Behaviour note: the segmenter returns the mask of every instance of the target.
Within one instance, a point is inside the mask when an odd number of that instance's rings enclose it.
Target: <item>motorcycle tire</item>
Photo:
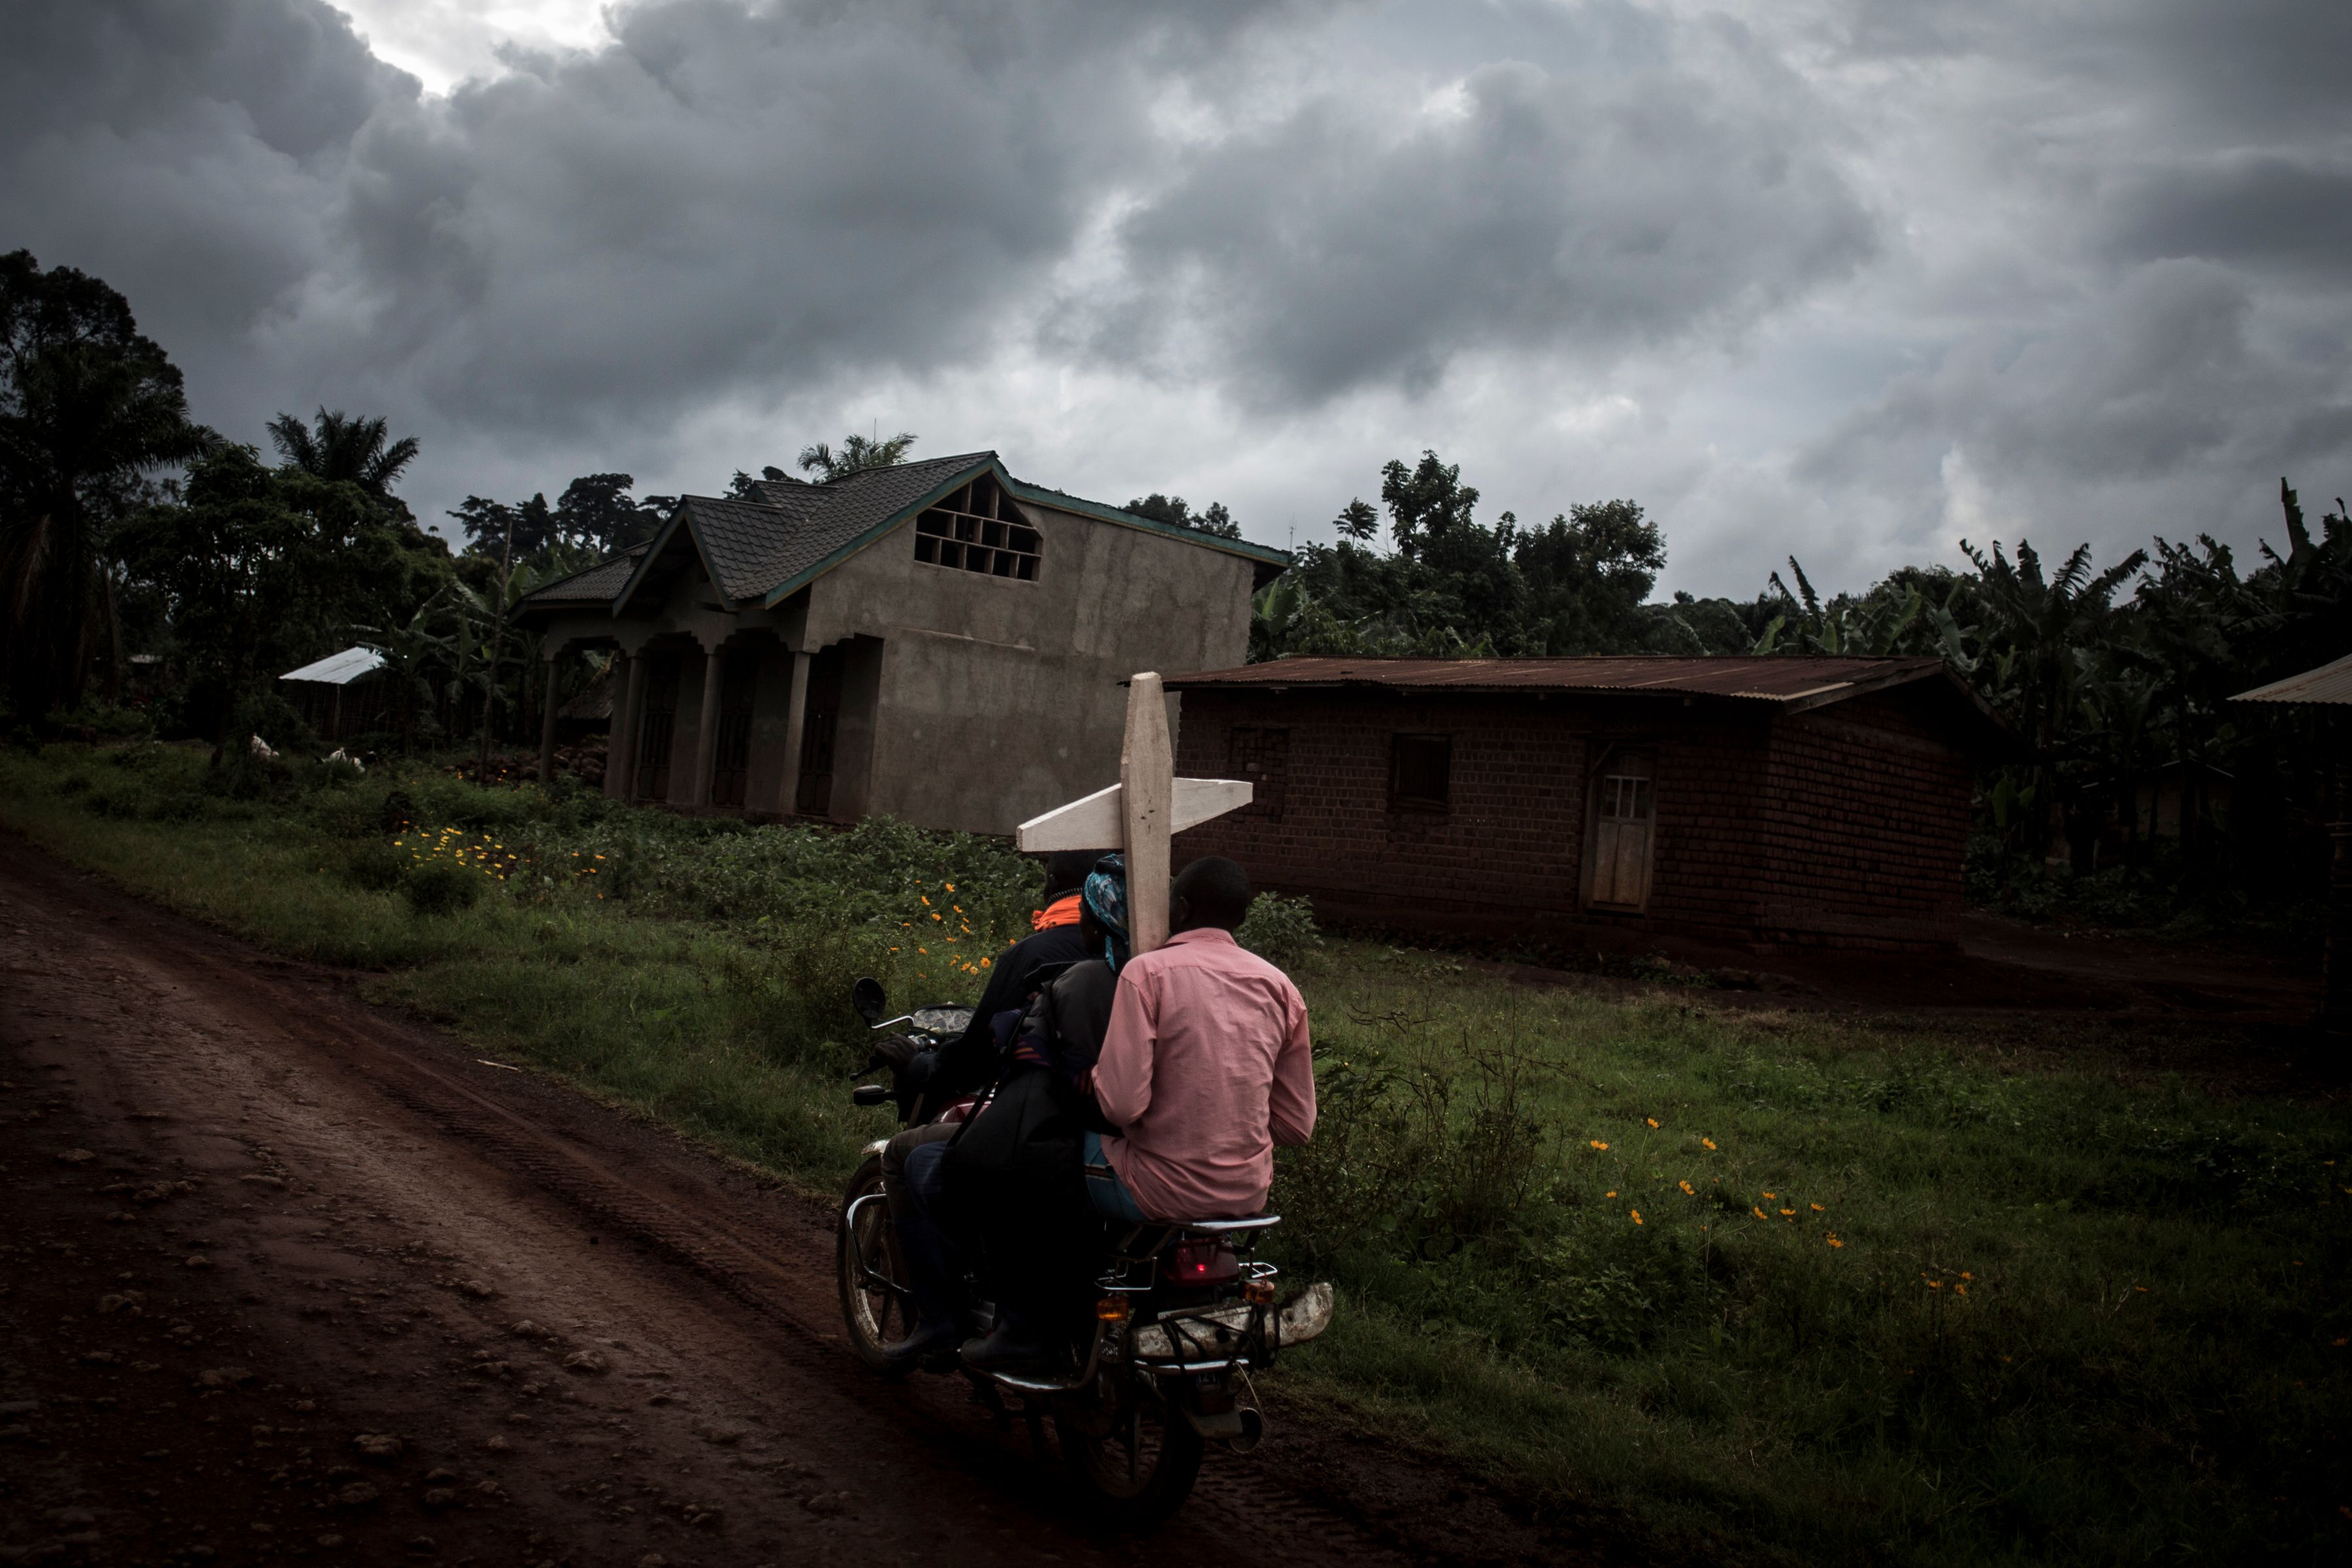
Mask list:
[[[1067,1471],[1103,1522],[1117,1530],[1138,1531],[1154,1528],[1174,1513],[1192,1491],[1203,1456],[1204,1441],[1188,1420],[1156,1395],[1136,1402],[1126,1423],[1116,1423],[1102,1437],[1090,1436],[1073,1417],[1056,1414],[1056,1439]]]
[[[908,1271],[886,1204],[871,1204],[859,1215],[859,1236],[851,1237],[850,1212],[857,1199],[882,1191],[881,1162],[878,1154],[866,1159],[845,1187],[837,1223],[836,1266],[839,1296],[848,1342],[862,1361],[879,1371],[892,1370],[886,1352],[909,1336],[914,1325],[913,1301],[905,1288]],[[867,1267],[898,1289],[879,1288],[860,1270],[860,1246]]]

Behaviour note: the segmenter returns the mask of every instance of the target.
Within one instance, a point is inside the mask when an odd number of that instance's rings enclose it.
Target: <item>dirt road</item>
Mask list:
[[[454,1040],[357,1003],[344,976],[275,960],[122,895],[12,840],[0,840],[0,1563],[328,1563],[586,1564],[1178,1560],[1262,1563],[1598,1560],[1591,1542],[1530,1526],[1444,1469],[1284,1418],[1257,1456],[1213,1456],[1188,1510],[1149,1544],[1090,1532],[1055,1467],[938,1377],[886,1388],[839,1344],[829,1214],[534,1075],[485,1065]]]

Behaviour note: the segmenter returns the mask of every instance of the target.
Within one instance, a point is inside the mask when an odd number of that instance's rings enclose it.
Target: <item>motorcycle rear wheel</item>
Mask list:
[[[1130,1400],[1101,1437],[1090,1436],[1072,1416],[1056,1414],[1056,1438],[1066,1469],[1104,1521],[1118,1529],[1139,1530],[1155,1527],[1175,1512],[1193,1490],[1203,1455],[1203,1439],[1181,1413],[1172,1410],[1157,1392]]]
[[[908,1268],[885,1202],[870,1203],[857,1215],[857,1235],[851,1236],[851,1208],[860,1197],[880,1193],[883,1184],[879,1154],[864,1161],[845,1189],[837,1225],[836,1268],[840,1300],[849,1343],[863,1362],[878,1370],[891,1370],[886,1352],[912,1334],[914,1316]],[[888,1283],[886,1287],[868,1278],[860,1267],[861,1250],[866,1268]]]

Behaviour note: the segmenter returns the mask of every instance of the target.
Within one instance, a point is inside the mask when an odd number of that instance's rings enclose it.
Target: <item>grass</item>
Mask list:
[[[1707,1557],[1794,1563],[2135,1563],[2161,1559],[2341,1560],[2352,1547],[2352,1484],[2343,1459],[2352,1369],[2352,1117],[2340,1104],[2216,1096],[2173,1079],[2119,1077],[2096,1037],[1990,1038],[1805,1015],[1723,1011],[1692,994],[1500,984],[1458,959],[1353,942],[1308,945],[1286,931],[1316,1022],[1323,1121],[1314,1145],[1285,1159],[1276,1193],[1291,1269],[1335,1280],[1343,1309],[1331,1334],[1286,1361],[1285,1382],[1331,1412],[1444,1451],[1549,1512],[1591,1517]],[[394,778],[312,773],[245,782],[246,800],[208,790],[198,755],[55,748],[0,760],[0,821],[85,866],[282,952],[373,971],[373,994],[427,1015],[507,1059],[528,1060],[813,1190],[833,1186],[882,1122],[842,1092],[861,1031],[842,1003],[849,977],[872,966],[910,998],[971,994],[994,946],[1024,929],[1031,871],[989,843],[871,824],[852,835],[687,821],[578,796],[463,785],[424,769]],[[411,897],[422,873],[480,878],[472,903]]]

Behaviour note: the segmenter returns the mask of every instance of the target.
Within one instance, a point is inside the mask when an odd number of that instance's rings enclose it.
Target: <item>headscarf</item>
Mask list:
[[[1104,958],[1115,973],[1129,957],[1127,916],[1127,893],[1122,856],[1115,853],[1102,857],[1086,880],[1082,895],[1087,910],[1107,932]]]

